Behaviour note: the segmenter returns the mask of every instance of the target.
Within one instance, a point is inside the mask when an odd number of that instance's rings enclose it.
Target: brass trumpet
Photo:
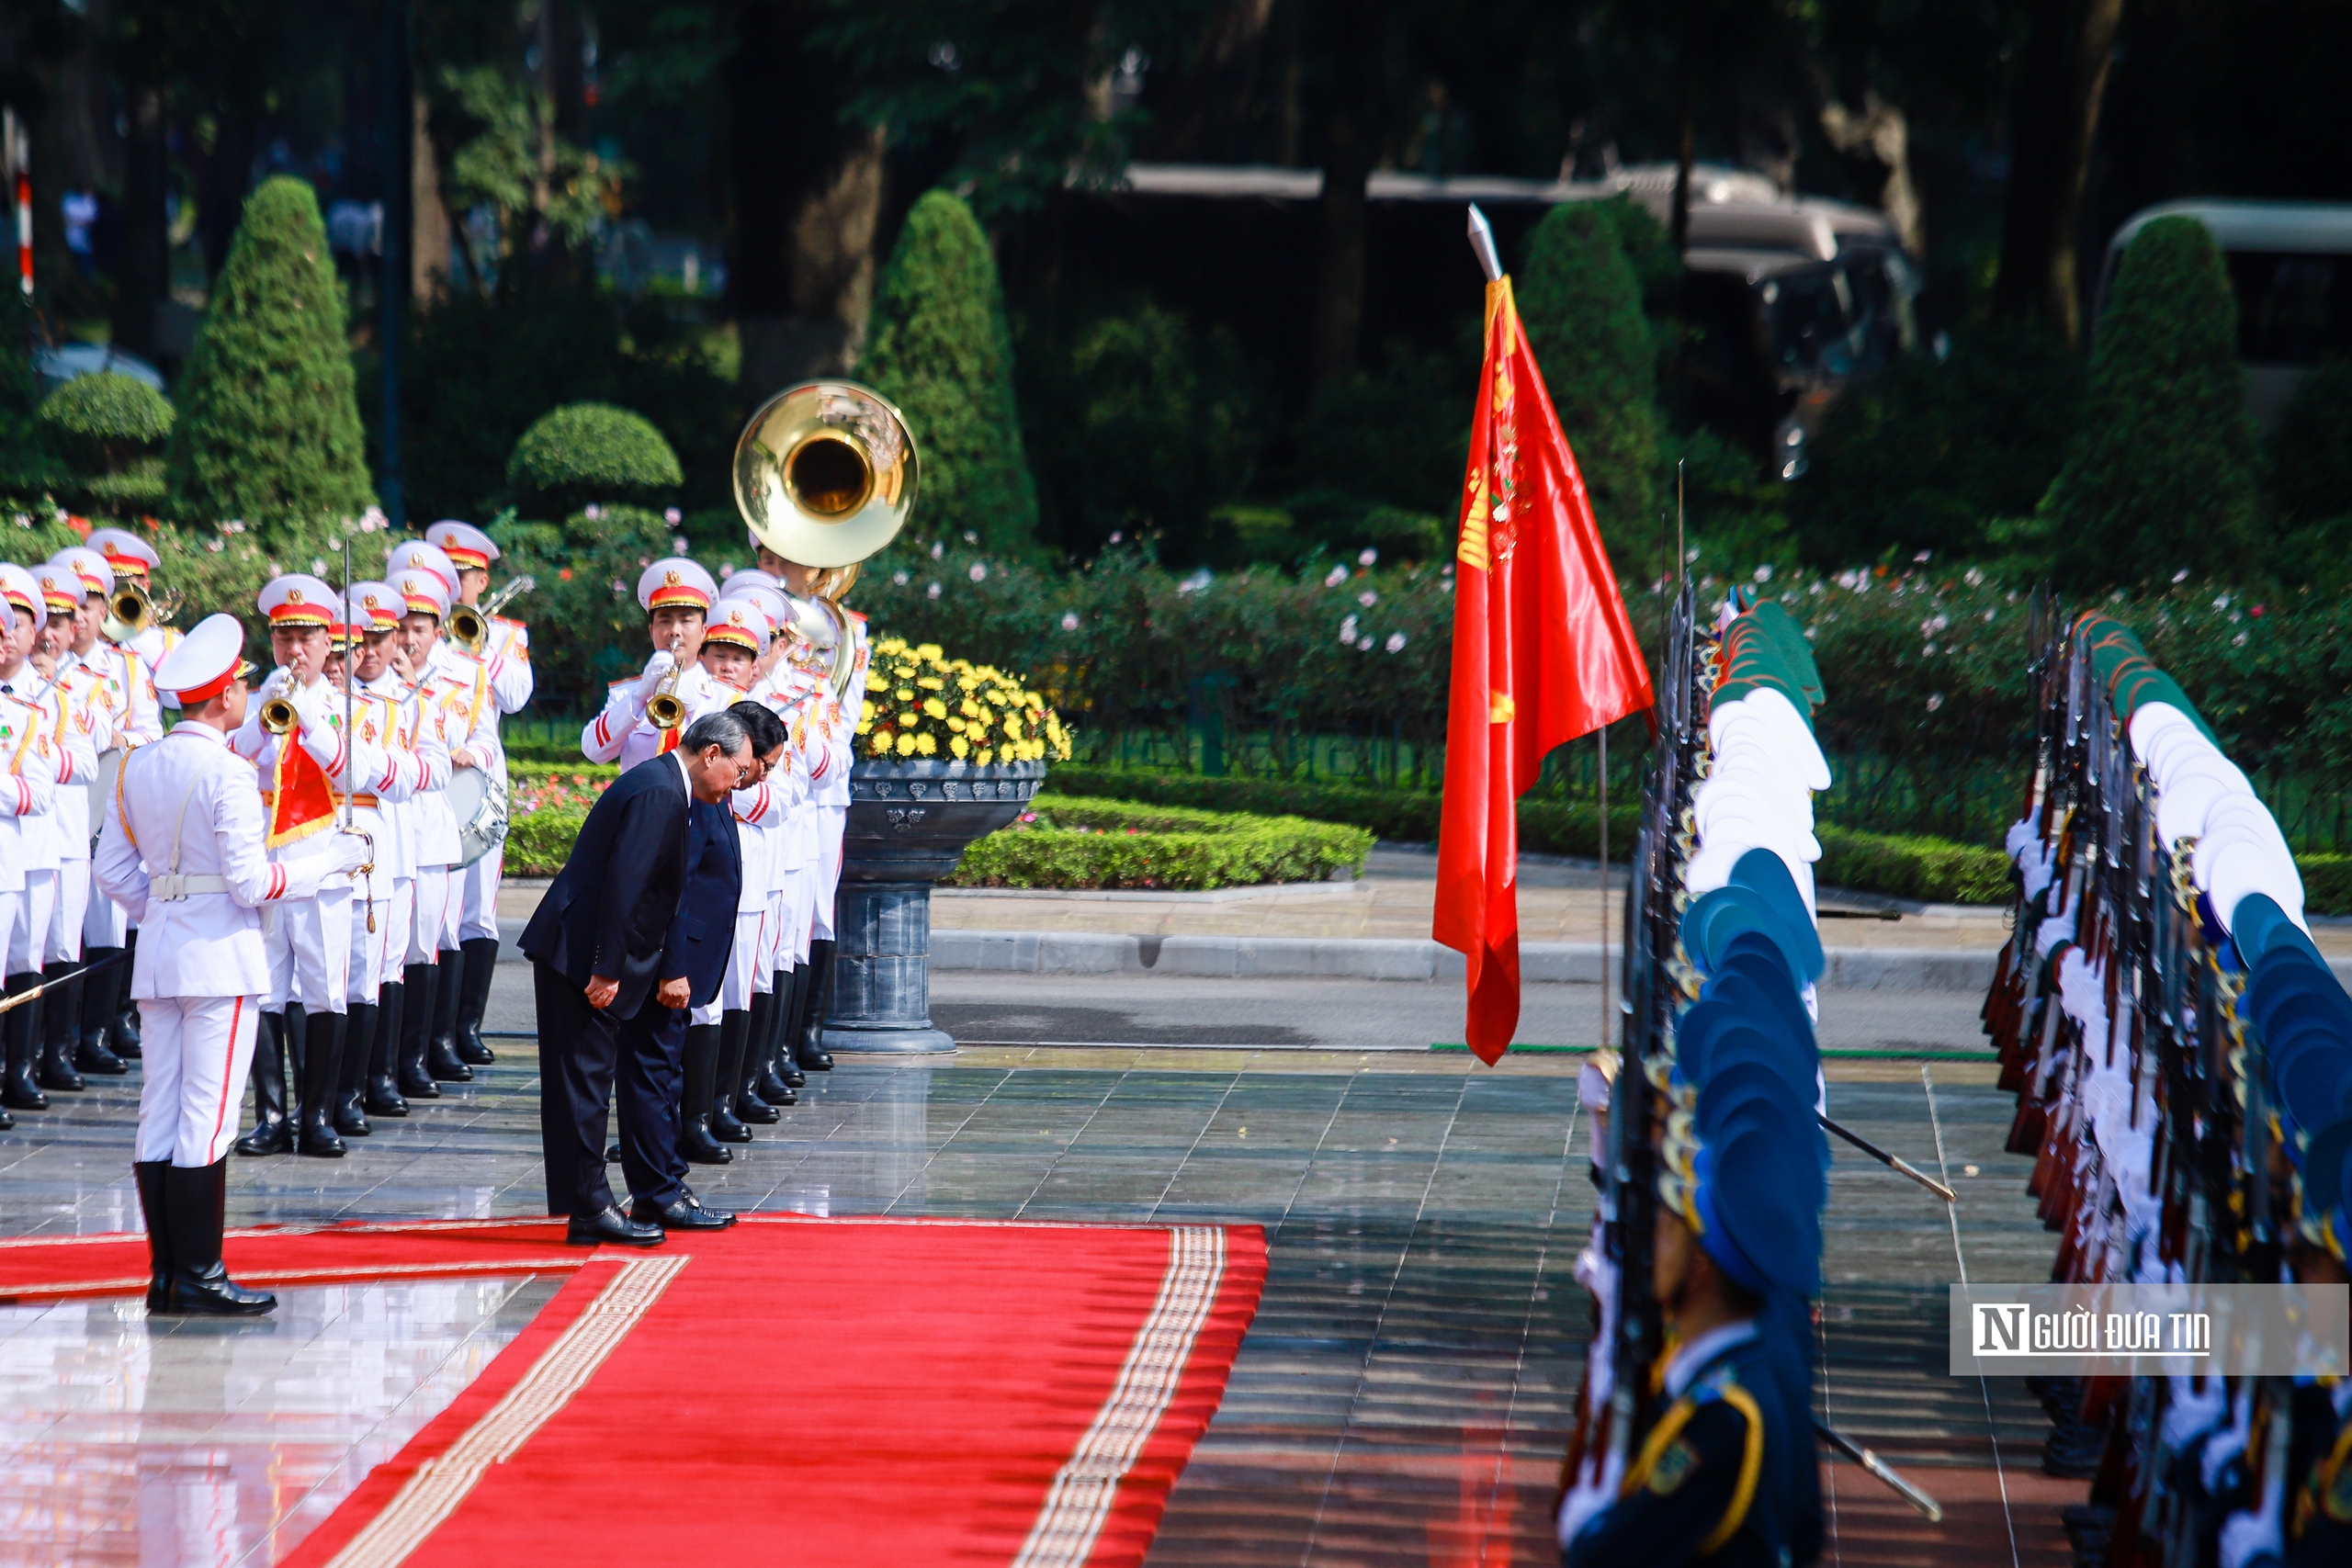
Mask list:
[[[273,696],[264,700],[261,706],[261,725],[266,731],[274,736],[284,736],[293,728],[297,719],[296,710],[290,701],[282,696]]]
[[[111,641],[120,642],[141,636],[159,620],[168,618],[176,607],[178,596],[175,593],[161,596],[163,603],[137,582],[125,582],[109,596],[107,603],[108,613],[101,626],[102,634]]]
[[[678,661],[678,652],[684,639],[681,636],[673,637],[671,651],[674,663],[646,703],[646,718],[654,728],[664,731],[677,729],[684,721],[687,710],[684,702],[675,694],[686,668],[683,661]]]
[[[479,654],[488,642],[490,619],[514,598],[536,588],[533,577],[524,575],[510,581],[479,607],[460,604],[452,607],[447,626],[447,635],[450,641],[469,652]]]

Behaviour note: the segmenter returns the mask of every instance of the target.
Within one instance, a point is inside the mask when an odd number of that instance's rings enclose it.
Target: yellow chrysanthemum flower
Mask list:
[[[927,643],[915,646],[912,651],[916,658],[935,662],[943,660],[944,651],[940,645]]]
[[[936,692],[944,690],[944,682],[942,678],[934,675],[927,675],[916,679],[915,685],[930,691]]]
[[[969,742],[959,735],[952,738],[949,742],[949,749],[954,757],[959,760],[967,758],[971,750]]]
[[[904,757],[913,755],[917,746],[917,738],[912,734],[901,734],[897,738],[896,748],[898,755]]]
[[[914,711],[910,709],[900,712],[897,716],[897,723],[900,728],[911,730],[919,726],[921,716]]]
[[[870,701],[864,701],[861,705],[861,724],[870,725],[877,714],[876,705]]]
[[[914,693],[912,687],[901,686],[892,694],[899,702],[910,702],[913,700]]]
[[[1022,723],[1018,715],[1008,715],[1001,723],[1005,735],[1010,739],[1017,740],[1022,738]]]
[[[937,751],[937,740],[933,735],[924,732],[914,737],[917,753],[927,757],[933,754]]]
[[[869,749],[873,754],[887,755],[892,748],[893,738],[888,730],[880,730],[873,735]]]
[[[945,723],[951,732],[960,734],[966,728],[965,722],[961,717],[950,716],[946,718]]]
[[[872,691],[881,691],[888,689],[888,682],[878,672],[869,668],[865,678],[865,689]]]
[[[924,699],[922,705],[922,711],[933,719],[944,719],[947,716],[947,710],[944,702],[934,696]]]
[[[985,767],[990,764],[992,758],[992,751],[989,749],[984,748],[978,750],[975,759],[978,765]]]

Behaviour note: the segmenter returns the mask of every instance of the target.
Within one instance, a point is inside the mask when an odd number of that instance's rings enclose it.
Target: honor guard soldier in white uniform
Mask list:
[[[582,750],[590,761],[619,763],[624,772],[649,759],[673,750],[685,728],[707,713],[724,709],[738,694],[723,689],[696,661],[707,612],[717,593],[717,584],[706,570],[685,558],[667,558],[652,562],[640,576],[637,596],[647,616],[647,631],[654,650],[639,676],[610,683],[605,707],[582,728]],[[664,727],[648,717],[650,705],[665,705],[672,698],[681,706],[679,722]]]
[[[101,635],[121,660],[130,700],[129,718],[119,732],[126,749],[159,739],[164,732],[163,716],[153,673],[157,664],[177,645],[183,634],[153,614],[146,627],[131,632],[110,613],[101,624]],[[93,530],[85,544],[103,556],[114,578],[114,590],[134,589],[152,602],[158,555],[151,544],[128,530],[108,528]],[[111,993],[92,1000],[115,1008],[104,1023],[109,1049],[124,1059],[137,1059],[141,1053],[137,1009],[129,995],[130,965],[123,963],[93,977],[92,990]],[[92,898],[93,919],[106,922],[102,931],[85,931],[85,951],[93,959],[108,955],[114,947],[136,947],[136,921],[123,922],[109,899]]]
[[[823,685],[797,661],[809,656],[808,631],[821,613],[804,601],[788,597],[764,571],[744,571],[730,578],[720,600],[745,597],[767,610],[776,629],[753,695],[777,716],[787,730],[786,772],[770,777],[783,785],[759,815],[759,825],[767,829],[768,908],[760,979],[752,1008],[751,1097],[770,1106],[794,1105],[807,1079],[786,1046],[786,1026],[805,979],[807,930],[814,898],[819,825],[810,793],[812,764],[821,767],[829,759],[826,749],[808,746],[807,699]]]
[[[462,964],[459,940],[462,849],[446,778],[419,791],[416,912],[404,975],[401,1090],[408,1099],[438,1098],[437,1082],[470,1082],[472,1070],[455,1052],[455,1026]],[[387,577],[406,604],[397,642],[408,675],[415,682],[423,723],[446,748],[452,770],[503,766],[495,734],[495,710],[482,688],[478,665],[469,674],[440,638],[451,602],[445,584],[456,575],[432,546],[411,542],[393,552],[413,562]]]
[[[51,673],[56,666],[40,648],[50,624],[46,597],[36,573],[11,565],[7,570],[20,576],[35,615],[28,633],[23,616],[17,618],[18,637],[0,664],[0,692],[19,698],[34,711],[11,738],[11,766],[28,761],[34,752],[45,757],[58,786],[87,787],[88,774],[74,779],[74,761],[58,750],[62,713]],[[50,809],[29,818],[19,840],[24,884],[23,919],[10,923],[6,967],[10,992],[40,986],[56,908],[63,833],[60,826],[61,801],[54,795]],[[41,1090],[55,1079],[45,1049],[45,998],[37,998],[7,1013],[10,1066],[6,1103],[15,1109],[45,1109],[47,1101]]]
[[[251,766],[229,750],[228,736],[244,724],[247,706],[243,626],[232,616],[216,614],[191,631],[155,672],[159,687],[175,695],[184,717],[163,740],[130,753],[101,813],[95,874],[102,892],[129,908],[149,935],[133,960],[131,995],[143,1004],[147,1037],[134,1169],[151,1247],[150,1312],[250,1314],[269,1311],[276,1298],[234,1286],[221,1262],[227,1157],[271,969],[262,927],[266,908],[315,898],[323,879],[347,875],[365,853],[359,839],[322,833],[324,853],[273,863],[266,854],[266,817]]]
[[[388,928],[379,935],[384,944],[374,1055],[368,1082],[366,1110],[371,1116],[405,1117],[410,1098],[437,1099],[439,1090],[425,1067],[422,1038],[413,1063],[407,1058],[408,968],[416,947],[417,885],[430,824],[437,838],[438,819],[428,815],[433,792],[445,790],[452,772],[447,746],[442,737],[439,708],[419,694],[425,682],[404,679],[407,596],[390,582],[379,585],[353,585],[376,628],[362,638],[361,671],[367,690],[388,705],[396,721],[392,748],[414,760],[417,780],[404,798],[385,797],[381,809],[390,833],[390,850],[379,844],[377,876],[388,876],[391,892]],[[379,586],[390,596],[384,605],[366,605],[367,590]],[[430,1010],[430,990],[417,998],[416,1006]]]
[[[72,659],[104,687],[100,698],[108,712],[112,748],[122,750],[161,738],[160,713],[149,668],[141,659],[118,647],[102,634],[110,615],[115,573],[107,557],[97,548],[81,545],[60,551],[50,564],[69,569],[81,580],[85,604],[73,622]],[[81,956],[87,964],[106,966],[69,984],[79,999],[74,1065],[82,1074],[117,1076],[128,1072],[127,1058],[136,1056],[136,1044],[125,1040],[123,1053],[111,1048],[107,1040],[125,1004],[129,975],[127,964],[109,962],[128,945],[129,928],[119,905],[95,893],[84,900]],[[96,740],[101,768],[107,763],[109,742]],[[57,1003],[44,997],[43,1007],[53,1011]],[[100,530],[93,538],[117,531]]]
[[[52,559],[37,570],[47,619],[37,637],[36,667],[50,676],[50,705],[56,714],[51,737],[57,748],[59,783],[71,786],[61,790],[50,819],[58,854],[55,887],[40,958],[42,977],[40,1053],[37,1081],[43,1090],[78,1092],[86,1087],[74,1061],[80,1035],[81,995],[76,976],[81,968],[85,909],[90,895],[90,830],[88,786],[97,774],[97,754],[111,744],[113,718],[107,688],[98,675],[80,663],[72,653],[77,625],[90,619],[81,578],[71,564]]]
[[[271,862],[290,866],[349,863],[338,819],[348,791],[376,783],[386,765],[381,744],[361,742],[346,730],[346,695],[325,678],[333,631],[341,622],[338,596],[323,581],[303,573],[275,578],[258,596],[278,664],[231,739],[232,750],[255,765],[266,821],[265,847]],[[339,1157],[346,1151],[329,1111],[345,1036],[352,891],[350,876],[331,870],[315,877],[311,897],[280,902],[263,924],[269,977],[263,1005],[265,1036],[254,1068],[258,1125],[238,1150],[254,1156],[294,1150],[316,1157]],[[296,1127],[288,1130],[288,1065],[297,1066],[302,1099]]]
[[[459,934],[464,961],[455,1038],[458,1058],[471,1065],[485,1065],[495,1058],[480,1033],[498,953],[497,893],[503,874],[503,845],[495,845],[463,871]],[[490,721],[494,730],[501,716],[517,712],[529,703],[535,688],[526,626],[521,620],[498,615],[485,615],[485,634],[480,649],[467,649],[452,637],[447,645],[453,653],[480,663],[491,702]],[[491,564],[501,557],[499,547],[483,530],[460,521],[444,520],[428,526],[425,538],[455,566],[457,582],[452,614],[458,604],[479,610],[489,581]],[[503,782],[505,762],[502,754],[497,771]]]
[[[390,673],[390,644],[398,625],[400,598],[387,582],[363,581],[351,584],[336,644],[328,662],[330,681],[353,684],[352,725],[360,745],[382,747],[385,762],[374,784],[352,797],[349,827],[369,842],[370,863],[355,884],[347,978],[345,1045],[332,1109],[335,1131],[346,1137],[369,1135],[370,1082],[380,1076],[390,1102],[380,1113],[404,1117],[407,1106],[397,1091],[389,1040],[379,1028],[379,999],[388,976],[396,973],[406,953],[408,926],[396,917],[396,890],[402,867],[405,833],[395,814],[430,777],[426,761],[409,747],[401,704],[377,688]]]
[[[47,901],[32,870],[49,846],[58,761],[51,732],[51,714],[40,697],[40,681],[28,659],[46,617],[40,592],[31,574],[15,564],[0,563],[0,598],[8,615],[0,626],[0,766],[6,770],[0,781],[0,955],[9,958],[5,990],[12,997],[41,983],[37,963],[40,943],[28,934],[37,918],[46,931]],[[37,999],[0,1015],[0,1033],[6,1041],[5,1077],[0,1077],[0,1103],[11,1109],[43,1110],[48,1102],[34,1079],[40,1004]]]

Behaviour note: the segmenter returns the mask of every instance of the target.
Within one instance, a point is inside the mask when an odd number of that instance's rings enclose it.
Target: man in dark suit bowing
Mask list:
[[[550,1213],[569,1214],[568,1240],[658,1246],[668,1228],[718,1229],[733,1220],[700,1206],[684,1182],[684,1164],[676,1152],[680,1064],[687,1009],[717,992],[731,940],[741,868],[729,798],[754,763],[750,734],[742,719],[721,711],[694,721],[674,750],[633,767],[592,808],[568,860],[526,929],[520,946],[534,964],[542,1070],[542,1119]],[[623,1170],[636,1202],[627,1215],[616,1207],[605,1170],[606,1106],[617,1080]]]

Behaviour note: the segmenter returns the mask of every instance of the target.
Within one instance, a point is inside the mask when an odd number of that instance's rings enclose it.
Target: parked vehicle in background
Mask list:
[[[2127,219],[2109,242],[2094,303],[2094,322],[2103,310],[2122,252],[2148,223],[2168,215],[2192,217],[2209,228],[2222,251],[2238,308],[2240,356],[2246,369],[2248,409],[2260,429],[2270,430],[2305,372],[2324,358],[2352,353],[2352,204],[2250,200],[2188,199],[2151,206]]]
[[[1916,344],[1913,306],[1920,278],[1891,220],[1876,210],[1830,199],[1785,194],[1758,174],[1702,164],[1691,173],[1683,300],[1693,333],[1682,365],[1706,422],[1768,453],[1775,471],[1786,481],[1805,472],[1807,443],[1839,394]],[[1605,194],[1623,189],[1664,222],[1669,221],[1676,172],[1672,164],[1624,168],[1603,185]]]

